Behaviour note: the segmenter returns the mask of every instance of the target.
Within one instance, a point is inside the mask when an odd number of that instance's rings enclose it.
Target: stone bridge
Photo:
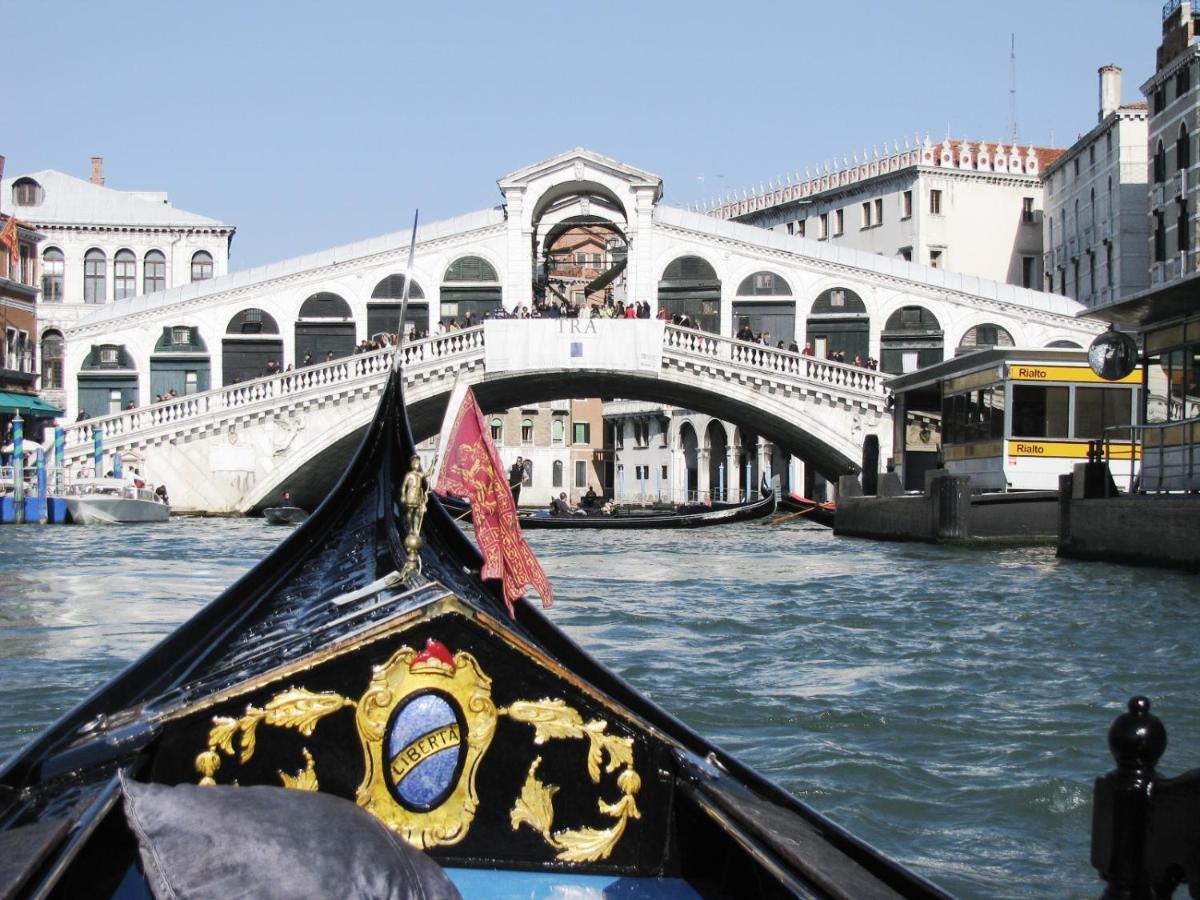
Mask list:
[[[92,465],[94,431],[100,430],[107,468],[115,451],[153,482],[167,484],[177,510],[216,513],[247,513],[266,506],[285,484],[301,505],[314,506],[335,482],[375,410],[379,395],[393,364],[401,364],[412,429],[417,441],[437,435],[451,391],[459,382],[473,387],[483,409],[490,411],[546,400],[603,396],[671,404],[704,412],[745,427],[805,461],[830,480],[856,468],[865,434],[878,434],[883,457],[890,454],[891,422],[879,373],[650,320],[508,319],[391,348],[352,356],[108,416],[76,422],[66,429],[66,463],[70,473]]]

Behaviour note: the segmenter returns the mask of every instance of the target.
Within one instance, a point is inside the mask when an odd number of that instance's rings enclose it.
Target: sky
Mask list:
[[[484,2],[327,2],[259,0],[55,2],[0,1],[0,32],[41,37],[6,41],[8,114],[0,135],[7,177],[49,168],[88,178],[91,156],[102,156],[108,187],[166,191],[176,207],[236,225],[229,267],[243,269],[407,228],[416,208],[425,223],[499,204],[497,178],[580,145],[662,176],[665,202],[682,207],[915,135],[1007,142],[1010,125],[1010,42],[1016,37],[1016,125],[1021,144],[1067,146],[1097,123],[1099,66],[1113,62],[1124,69],[1122,100],[1141,100],[1139,87],[1152,73],[1161,31],[1161,3],[1108,0],[1008,0],[1004,3],[879,2],[607,0],[603,3]]]

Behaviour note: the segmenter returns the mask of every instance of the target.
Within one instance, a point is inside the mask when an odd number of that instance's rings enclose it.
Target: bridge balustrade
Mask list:
[[[720,336],[668,324],[664,332],[665,349],[733,363],[860,392],[883,396],[882,379],[877,371],[730,338]]]
[[[389,372],[397,348],[389,347],[283,372],[197,394],[107,416],[93,418],[74,423],[66,428],[66,445],[69,455],[91,445],[94,429],[99,429],[105,441],[164,426],[169,426],[197,419],[214,412],[244,408],[264,403],[271,404],[282,398],[324,393],[330,388]],[[405,344],[400,351],[402,367],[459,355],[483,348],[483,327],[479,326]]]

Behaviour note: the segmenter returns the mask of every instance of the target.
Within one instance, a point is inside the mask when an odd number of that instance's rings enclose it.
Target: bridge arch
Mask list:
[[[164,327],[149,356],[149,368],[150,378],[148,400],[161,396],[168,396],[172,390],[180,397],[209,390],[211,386],[211,360],[199,326],[180,323]]]
[[[400,331],[400,318],[406,275],[393,272],[382,277],[374,287],[367,303],[367,337],[373,337],[381,333],[394,334]],[[415,273],[410,290],[404,331],[414,326],[418,332],[432,332],[433,324],[426,295]]]
[[[871,317],[866,304],[858,292],[847,286],[838,286],[828,288],[819,293],[808,310],[805,333],[806,341],[812,344],[814,357],[829,358],[835,354],[842,354],[842,362],[851,363],[857,355],[864,361],[871,355],[870,333]]]
[[[254,379],[270,373],[272,361],[275,369],[283,369],[283,343],[278,323],[270,313],[258,307],[247,307],[236,313],[229,321],[222,342],[222,385],[228,385]],[[303,360],[298,360],[295,365],[300,366]]]
[[[663,269],[658,281],[657,292],[658,308],[672,315],[686,315],[696,323],[692,326],[716,334],[723,334],[721,318],[721,300],[722,282],[714,265],[700,253],[690,251],[675,256]]]
[[[349,303],[339,294],[331,291],[319,291],[308,296],[300,306],[294,326],[295,330],[294,354],[300,360],[308,353],[316,360],[325,360],[331,352],[335,358],[351,355],[356,343],[356,327],[353,313]]]

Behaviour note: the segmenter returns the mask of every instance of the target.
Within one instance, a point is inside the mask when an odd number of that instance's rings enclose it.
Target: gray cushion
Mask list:
[[[436,900],[460,897],[457,890],[434,861],[409,845],[352,802],[327,794],[269,786],[231,787],[168,786],[136,782],[122,775],[126,818],[137,840],[145,874],[157,900],[190,900],[194,898],[329,898],[340,897]]]

